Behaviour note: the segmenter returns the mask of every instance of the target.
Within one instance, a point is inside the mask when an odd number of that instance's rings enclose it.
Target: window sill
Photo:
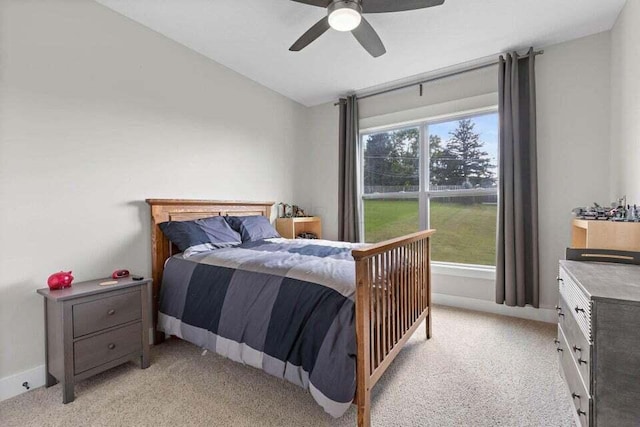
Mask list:
[[[488,266],[440,262],[434,261],[432,264],[432,274],[445,275],[473,278],[475,279],[496,280],[496,270],[494,266]]]

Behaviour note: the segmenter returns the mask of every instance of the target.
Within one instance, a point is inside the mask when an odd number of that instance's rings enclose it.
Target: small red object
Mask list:
[[[48,278],[47,282],[50,289],[53,290],[71,287],[71,284],[74,278],[71,271],[65,272],[61,271],[53,274]]]
[[[128,270],[124,269],[120,270],[117,270],[112,273],[112,278],[114,279],[118,279],[128,277],[130,273],[129,272]]]

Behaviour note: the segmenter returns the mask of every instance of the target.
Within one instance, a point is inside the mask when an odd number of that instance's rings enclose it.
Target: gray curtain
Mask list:
[[[359,242],[361,236],[359,223],[360,219],[360,203],[358,195],[359,151],[359,124],[357,99],[355,95],[340,99],[339,126],[339,240],[350,242]]]
[[[535,54],[531,48],[526,56],[519,57],[516,52],[499,57],[499,104],[500,126],[499,149],[500,168],[499,175],[499,210],[497,243],[496,290],[496,302],[510,306],[524,306],[529,304],[537,308],[539,304],[538,218],[535,75]]]

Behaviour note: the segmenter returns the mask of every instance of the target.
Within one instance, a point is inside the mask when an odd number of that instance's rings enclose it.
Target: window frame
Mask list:
[[[364,201],[368,199],[374,200],[379,198],[394,199],[417,199],[419,204],[419,224],[420,230],[428,229],[430,221],[430,203],[432,199],[447,197],[484,196],[498,196],[498,187],[454,190],[430,190],[430,168],[424,166],[430,164],[430,152],[428,144],[429,132],[429,127],[437,124],[485,115],[498,113],[498,104],[485,107],[468,110],[405,122],[367,128],[359,130],[359,161],[360,165],[358,190],[359,194],[360,212],[361,242],[365,241],[364,212]],[[364,193],[364,166],[365,138],[370,135],[383,132],[392,132],[410,128],[419,128],[419,190],[415,192],[394,192],[373,196]],[[435,273],[459,275],[469,277],[486,278],[495,277],[495,265],[468,264],[445,261],[432,261]],[[500,162],[498,157],[498,169]]]

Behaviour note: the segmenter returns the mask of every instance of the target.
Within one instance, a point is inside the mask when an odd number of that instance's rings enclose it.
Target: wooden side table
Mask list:
[[[139,360],[142,369],[149,367],[149,334],[150,320],[149,295],[150,279],[135,281],[130,278],[119,279],[115,285],[102,286],[98,283],[114,280],[110,278],[84,282],[75,283],[69,288],[54,290],[46,288],[36,290],[44,299],[46,379],[46,388],[60,381],[63,385],[63,404],[74,401],[74,386],[77,382],[131,360]]]
[[[317,236],[318,240],[322,238],[322,232],[321,217],[313,217],[304,217],[278,218],[276,221],[276,228],[278,232],[283,238],[294,239],[302,232],[312,233]]]

